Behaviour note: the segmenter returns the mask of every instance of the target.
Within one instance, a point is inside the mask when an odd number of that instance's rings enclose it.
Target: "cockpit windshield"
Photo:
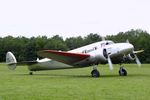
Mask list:
[[[108,45],[113,44],[115,43],[111,41],[107,41],[105,45]]]
[[[105,47],[106,45],[110,45],[115,43],[112,41],[103,41],[105,42],[101,43],[101,47]]]

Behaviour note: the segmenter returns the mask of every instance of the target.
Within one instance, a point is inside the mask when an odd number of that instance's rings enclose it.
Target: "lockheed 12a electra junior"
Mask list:
[[[136,54],[139,53],[143,52],[145,50],[134,51],[134,46],[130,43],[128,41],[124,43],[115,43],[112,41],[108,40],[104,40],[99,42],[94,43],[75,49],[68,51],[64,51],[48,50],[44,50],[37,52],[38,56],[43,57],[45,58],[41,59],[38,59],[34,61],[27,61],[17,62],[16,58],[15,57],[12,52],[7,52],[6,57],[6,64],[7,64],[9,69],[13,70],[15,69],[17,65],[23,64],[27,64],[30,71],[29,74],[32,75],[34,70],[35,71],[48,70],[64,69],[77,68],[81,68],[86,67],[93,66],[93,70],[91,72],[92,77],[98,77],[100,76],[100,72],[97,69],[97,65],[100,64],[107,64],[108,62],[109,68],[111,71],[113,68],[113,64],[120,64],[121,66],[119,70],[119,75],[122,76],[126,76],[127,74],[126,68],[122,67],[122,63],[128,60],[135,60],[139,67],[141,64]]]

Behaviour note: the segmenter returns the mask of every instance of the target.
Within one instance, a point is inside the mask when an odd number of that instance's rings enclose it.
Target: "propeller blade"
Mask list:
[[[105,37],[102,37],[102,41],[105,41]]]
[[[108,56],[108,60],[107,58],[110,70],[113,70],[113,67],[112,62],[109,55]]]
[[[126,43],[129,43],[129,40],[127,38]]]
[[[141,63],[137,56],[135,54],[135,59],[138,66],[141,67]]]

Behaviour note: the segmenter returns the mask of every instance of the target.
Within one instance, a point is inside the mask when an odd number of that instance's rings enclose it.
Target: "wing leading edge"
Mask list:
[[[72,65],[77,62],[81,61],[91,56],[89,54],[75,53],[61,51],[51,50],[42,50],[44,51],[39,51],[37,54],[42,57],[49,58],[66,64]]]

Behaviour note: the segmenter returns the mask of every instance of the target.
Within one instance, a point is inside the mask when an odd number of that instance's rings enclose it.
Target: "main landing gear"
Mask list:
[[[121,67],[120,67],[119,71],[119,75],[122,76],[127,76],[127,72],[125,68]]]
[[[91,72],[91,76],[95,78],[100,77],[100,73],[97,69],[96,66],[93,66],[93,70]],[[119,70],[119,75],[122,76],[127,76],[127,72],[125,68],[122,66],[121,66]]]
[[[91,72],[92,77],[96,77],[94,78],[99,77],[100,77],[100,74],[96,67],[97,66],[93,66],[93,70]]]

